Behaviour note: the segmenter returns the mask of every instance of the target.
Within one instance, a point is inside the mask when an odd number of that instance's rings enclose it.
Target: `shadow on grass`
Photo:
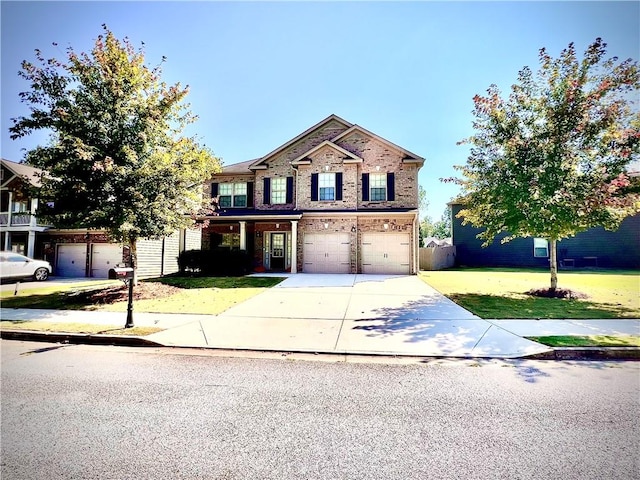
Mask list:
[[[552,298],[528,297],[517,298],[509,297],[469,293],[465,294],[452,294],[447,296],[453,301],[464,308],[485,319],[605,319],[616,318],[620,319],[637,317],[638,311],[619,305],[615,305],[596,303],[583,300],[575,300]]]
[[[157,282],[176,287],[187,289],[210,288],[228,289],[237,288],[267,288],[275,286],[284,280],[284,277],[186,277],[169,276],[144,280],[146,282]]]

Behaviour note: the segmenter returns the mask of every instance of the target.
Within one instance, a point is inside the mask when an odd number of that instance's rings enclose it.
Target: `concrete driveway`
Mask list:
[[[275,287],[225,312],[219,316],[238,317],[284,318],[295,318],[360,321],[392,318],[405,320],[416,319],[466,319],[479,318],[456,304],[415,276],[368,275],[356,274],[297,274],[291,276]]]

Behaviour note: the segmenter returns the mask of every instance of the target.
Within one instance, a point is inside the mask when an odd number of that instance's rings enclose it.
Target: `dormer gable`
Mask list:
[[[309,165],[313,162],[310,157],[315,153],[326,147],[336,151],[342,158],[343,164],[360,163],[364,162],[362,158],[326,139],[325,141],[291,161],[291,164],[296,166],[301,165]]]

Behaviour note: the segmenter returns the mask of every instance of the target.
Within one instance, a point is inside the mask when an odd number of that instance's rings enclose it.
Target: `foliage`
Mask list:
[[[70,46],[66,51],[66,60],[47,59],[36,49],[36,63],[24,61],[19,75],[30,83],[31,89],[20,94],[22,101],[30,106],[30,116],[12,119],[11,137],[15,139],[42,130],[53,132],[50,143],[27,152],[26,162],[43,170],[42,187],[35,193],[41,200],[37,214],[59,227],[89,227],[106,229],[114,240],[130,243],[135,254],[135,241],[139,238],[158,238],[190,223],[188,215],[201,207],[201,182],[219,169],[219,162],[206,147],[199,145],[196,138],[184,136],[184,128],[196,120],[184,100],[189,90],[178,84],[169,86],[161,80],[161,69],[146,67],[143,49],[135,50],[127,38],[120,42],[104,24],[104,33],[98,36],[90,53],[76,53]]]
[[[463,222],[485,230],[478,235],[488,246],[498,234],[509,232],[502,242],[518,237],[541,237],[550,240],[551,290],[556,287],[556,241],[597,226],[615,230],[624,218],[640,210],[640,197],[633,183],[639,179],[627,176],[627,167],[637,159],[640,148],[640,115],[631,100],[640,88],[640,75],[637,63],[630,59],[620,62],[616,57],[605,59],[606,45],[600,38],[586,49],[583,60],[577,59],[574,45],[570,44],[556,60],[540,49],[540,68],[536,76],[527,66],[521,70],[508,98],[503,98],[497,86],[491,84],[485,96],[474,96],[474,135],[462,142],[472,145],[466,165],[457,167],[464,178],[449,179],[463,186],[465,207],[459,214]]]
[[[434,237],[440,239],[450,238],[452,236],[451,231],[451,207],[447,205],[442,215],[440,220],[433,222],[431,217],[426,217],[421,221],[420,226],[421,239],[428,237]]]

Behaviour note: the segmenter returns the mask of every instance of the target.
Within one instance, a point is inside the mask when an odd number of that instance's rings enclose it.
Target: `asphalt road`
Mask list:
[[[640,477],[640,363],[626,362],[444,361],[410,364],[344,363],[318,356],[316,361],[256,358],[226,358],[207,351],[185,351],[48,344],[1,341],[1,479],[462,479],[632,479]]]

